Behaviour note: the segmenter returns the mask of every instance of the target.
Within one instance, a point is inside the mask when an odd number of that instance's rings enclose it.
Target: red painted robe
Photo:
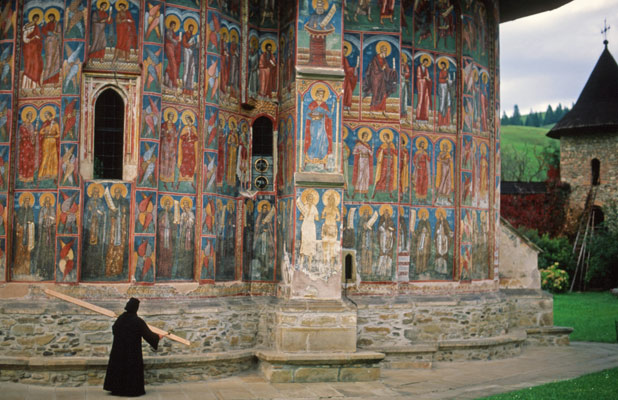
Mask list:
[[[276,90],[276,61],[272,54],[268,52],[264,52],[260,57],[258,65],[259,71],[259,95],[267,97],[271,97],[272,92]]]
[[[179,167],[179,181],[192,181],[195,173],[196,159],[195,143],[197,142],[198,138],[194,126],[187,126],[182,130],[180,137],[179,152],[182,158],[181,159]]]
[[[426,199],[428,192],[429,175],[430,167],[430,158],[426,151],[422,150],[424,151],[419,151],[414,155],[413,162],[415,170],[414,169],[415,187],[416,199]]]
[[[229,53],[227,49],[227,45],[225,41],[221,39],[219,47],[221,53],[220,60],[221,64],[220,77],[219,88],[222,93],[226,93],[226,89],[228,84],[230,74],[229,67]]]
[[[29,24],[25,27],[24,36],[23,52],[24,58],[24,75],[37,84],[40,84],[40,80],[43,68],[42,50],[43,48],[42,36],[41,31],[38,25],[34,25],[34,28]]]
[[[416,120],[428,121],[428,113],[432,106],[431,91],[432,81],[429,74],[429,70],[421,65],[417,66],[416,81],[418,101],[416,111]]]
[[[35,134],[33,124],[25,123],[19,127],[19,168],[18,166],[19,179],[23,182],[32,182],[34,176],[35,162]]]
[[[116,36],[117,34],[116,48],[123,51],[128,52],[132,49],[137,48],[137,36],[134,21],[129,11],[125,10],[126,11],[118,11],[116,18]]]
[[[169,80],[169,84],[173,87],[177,87],[178,82],[179,68],[181,52],[181,48],[179,42],[180,39],[178,35],[173,32],[174,31],[167,29],[165,36],[165,53],[168,63],[165,72],[166,75]]]
[[[397,159],[397,150],[393,143],[386,143],[381,145],[377,153],[378,164],[377,166],[379,177],[376,182],[375,191],[389,192],[397,189],[397,170],[398,166]]]
[[[344,81],[344,91],[343,106],[349,108],[351,107],[352,101],[352,96],[357,83],[357,78],[355,74],[355,68],[351,67],[346,57],[343,57],[343,66],[345,74]]]

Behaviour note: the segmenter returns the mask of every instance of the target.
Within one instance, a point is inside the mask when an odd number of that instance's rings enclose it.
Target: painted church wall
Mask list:
[[[128,1],[47,0],[25,3],[18,22],[12,0],[4,12],[16,21],[0,26],[0,160],[0,197],[6,221],[16,222],[15,229],[0,230],[0,250],[4,258],[8,244],[13,262],[19,254],[28,254],[30,262],[2,275],[14,281],[54,280],[58,282],[211,282],[236,280],[276,282],[284,278],[285,264],[314,275],[322,273],[309,257],[306,243],[315,242],[315,258],[327,259],[336,244],[353,251],[361,282],[407,282],[487,279],[494,255],[499,177],[499,130],[494,124],[498,92],[490,6],[445,0],[393,1],[381,9],[378,2],[312,1],[278,11],[271,1],[249,1],[245,21],[241,1]],[[135,179],[114,182],[85,179],[81,166],[85,127],[91,127],[92,111],[82,81],[111,70],[138,83],[136,146],[125,157],[135,160]],[[276,132],[273,189],[253,195],[252,124],[260,115],[271,119]],[[294,185],[294,173],[342,173],[345,186],[326,196],[327,189],[317,188],[313,205],[300,197],[311,188]],[[296,72],[296,68],[343,68],[342,80],[307,78]],[[103,244],[90,243],[91,210],[98,210]],[[302,240],[305,214],[315,212],[315,239]],[[111,244],[112,236],[131,239],[123,249]],[[374,242],[360,254],[361,232]],[[337,196],[337,213],[323,202]],[[344,232],[354,227],[353,239],[346,242]],[[87,191],[101,184],[96,197]],[[96,267],[88,263],[96,257],[102,262]],[[114,184],[124,187],[116,198]],[[19,61],[13,54],[16,48],[22,49]],[[32,191],[32,200],[20,197]],[[375,220],[364,226],[360,219]],[[325,41],[315,40],[320,31]]]

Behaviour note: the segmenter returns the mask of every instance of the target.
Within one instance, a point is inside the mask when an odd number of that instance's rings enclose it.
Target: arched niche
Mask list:
[[[141,110],[141,99],[139,95],[140,77],[129,75],[84,74],[84,92],[83,97],[85,105],[82,110],[80,129],[80,156],[80,174],[84,180],[104,179],[94,174],[96,131],[95,118],[96,120],[97,103],[101,96],[114,96],[124,104],[117,110],[123,112],[122,116],[114,116],[118,119],[122,118],[122,145],[118,155],[122,159],[121,173],[115,178],[104,178],[128,181],[136,180],[139,155],[139,125],[138,110]]]

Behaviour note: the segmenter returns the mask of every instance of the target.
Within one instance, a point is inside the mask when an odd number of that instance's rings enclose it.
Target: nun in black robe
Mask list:
[[[142,353],[141,339],[146,340],[156,351],[161,335],[156,334],[149,329],[147,325],[137,314],[139,299],[131,298],[126,304],[124,313],[118,317],[113,326],[113,342],[104,383],[104,390],[111,391],[111,395],[124,396],[139,396],[145,394],[144,383],[144,367]]]

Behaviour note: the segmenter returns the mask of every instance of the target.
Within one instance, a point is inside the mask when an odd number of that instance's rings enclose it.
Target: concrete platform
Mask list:
[[[290,383],[269,383],[256,371],[234,377],[191,383],[157,385],[147,381],[146,387],[147,394],[140,398],[161,400],[174,399],[202,400],[217,399],[314,399],[322,398],[341,399],[383,398],[394,399],[472,399],[560,380],[568,379],[610,368],[618,367],[618,344],[607,344],[576,342],[570,346],[548,347],[525,347],[521,355],[514,358],[485,361],[436,362],[431,369],[413,369],[383,370],[380,380],[372,382]],[[116,399],[99,387],[87,386],[76,388],[58,388],[10,383],[0,383],[0,397],[4,400],[47,400]]]

